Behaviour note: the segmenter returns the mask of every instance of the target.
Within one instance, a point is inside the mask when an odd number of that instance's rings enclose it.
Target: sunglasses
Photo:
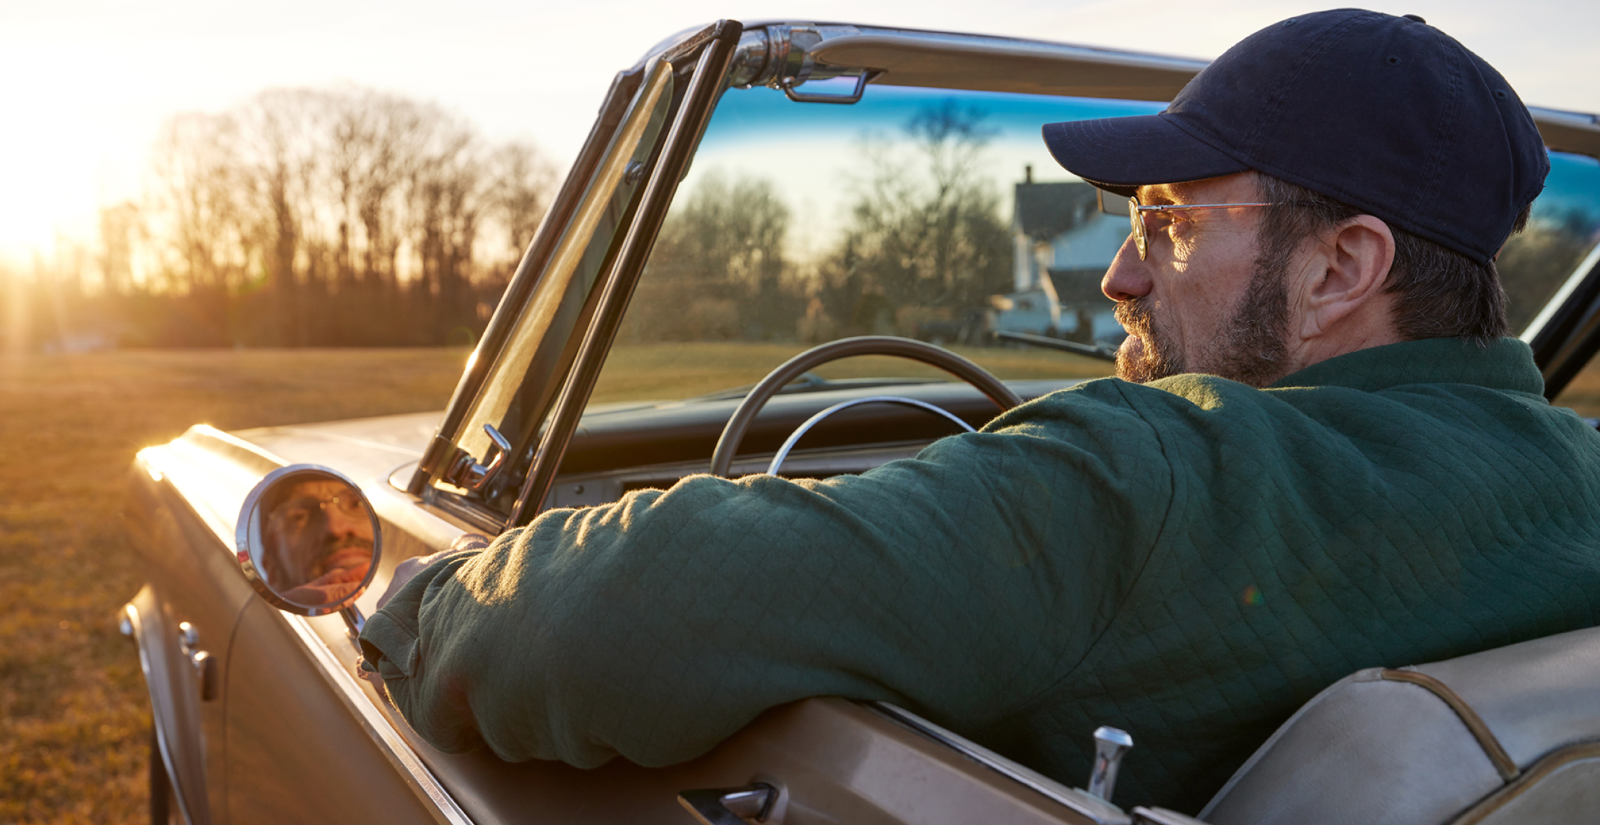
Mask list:
[[[1125,197],[1097,189],[1097,201],[1100,211],[1106,214],[1129,217],[1131,233],[1141,260],[1145,260],[1148,254],[1149,236],[1152,231],[1147,222],[1147,215],[1158,213],[1197,210],[1209,210],[1287,205],[1300,205],[1293,202],[1170,205],[1145,206],[1140,204],[1137,197]]]

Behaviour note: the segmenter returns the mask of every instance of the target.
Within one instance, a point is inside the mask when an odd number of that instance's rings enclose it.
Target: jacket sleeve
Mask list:
[[[1171,476],[1151,428],[1123,403],[1116,382],[1096,382],[1019,407],[978,433],[940,440],[915,459],[895,462],[861,475],[794,481],[759,474],[733,481],[691,476],[666,491],[637,491],[608,506],[546,512],[526,528],[509,531],[485,551],[452,556],[424,570],[367,622],[362,646],[395,703],[421,736],[454,752],[484,742],[505,760],[554,759],[591,767],[619,754],[647,767],[675,763],[703,753],[770,707],[817,694],[893,701],[958,730],[978,730],[1024,707],[1072,670],[1113,616],[1159,533],[1171,495]]]

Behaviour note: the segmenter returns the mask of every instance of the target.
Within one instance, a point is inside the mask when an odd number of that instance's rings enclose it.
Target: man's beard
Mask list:
[[[330,535],[324,539],[322,552],[313,563],[307,580],[313,580],[325,574],[334,567],[334,561],[349,561],[341,552],[347,549],[352,550],[370,560],[373,549],[373,541],[353,535]]]
[[[1139,384],[1189,372],[1210,374],[1260,388],[1282,377],[1287,348],[1288,306],[1285,278],[1288,262],[1283,257],[1266,255],[1256,261],[1250,285],[1214,340],[1188,360],[1166,329],[1154,317],[1153,303],[1148,295],[1122,301],[1116,306],[1116,319],[1140,345],[1136,357],[1126,342],[1117,355],[1117,377]]]

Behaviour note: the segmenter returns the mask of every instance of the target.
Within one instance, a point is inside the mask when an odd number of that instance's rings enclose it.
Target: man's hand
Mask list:
[[[419,572],[435,562],[459,552],[467,550],[480,550],[490,545],[491,539],[485,535],[474,533],[465,533],[456,539],[449,548],[431,555],[411,558],[397,564],[388,586],[377,602],[377,609],[381,610],[394,595]]]
[[[381,610],[396,593],[422,570],[437,561],[463,551],[480,550],[489,546],[491,539],[485,535],[474,533],[466,533],[456,539],[447,549],[431,555],[406,559],[397,565],[387,587],[377,602],[377,610]],[[373,684],[382,696],[385,690],[382,677],[377,673],[366,668],[363,661],[358,660],[355,672],[357,676]]]

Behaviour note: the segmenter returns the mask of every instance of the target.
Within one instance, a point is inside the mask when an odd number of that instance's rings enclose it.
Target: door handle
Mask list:
[[[195,671],[200,695],[202,701],[213,701],[216,697],[215,660],[208,652],[199,648],[199,635],[197,630],[190,622],[180,622],[178,629],[179,650],[190,662]]]
[[[778,796],[778,789],[769,784],[759,782],[748,786],[737,788],[686,790],[679,794],[679,801],[702,825],[748,825],[749,821],[764,822],[771,813]]]

